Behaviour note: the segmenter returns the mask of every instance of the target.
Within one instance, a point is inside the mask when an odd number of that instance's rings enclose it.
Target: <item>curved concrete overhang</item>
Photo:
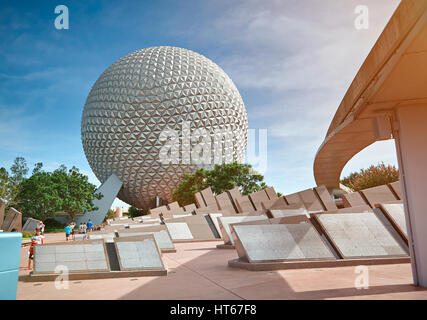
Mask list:
[[[427,104],[427,0],[403,0],[398,7],[358,72],[343,99],[331,123],[325,139],[317,152],[314,163],[314,174],[317,185],[325,184],[330,189],[339,188],[339,181],[342,170],[348,161],[359,152],[376,141],[388,139],[377,135],[377,129],[378,117],[389,117],[392,124],[394,111],[406,105]]]

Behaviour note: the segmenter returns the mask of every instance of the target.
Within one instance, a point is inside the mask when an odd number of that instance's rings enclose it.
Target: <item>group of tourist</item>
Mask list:
[[[75,240],[75,232],[74,230],[76,226],[75,222],[73,220],[73,222],[69,224],[65,227],[65,231],[66,241],[71,240]],[[78,233],[81,234],[86,235],[87,233],[92,231],[94,226],[90,219],[89,220],[86,224],[82,222],[79,226],[78,229]]]
[[[31,265],[34,258],[34,245],[40,245],[44,243],[44,231],[45,225],[41,222],[39,222],[36,227],[35,231],[36,235],[31,238],[31,242],[29,250],[29,256],[27,270],[33,270]],[[81,222],[78,228],[78,233],[85,235],[83,238],[85,239],[88,232],[92,232],[94,227],[93,222],[89,219],[90,220],[86,223]],[[66,241],[71,240],[75,240],[75,230],[76,225],[73,221],[72,223],[68,224],[65,228]]]

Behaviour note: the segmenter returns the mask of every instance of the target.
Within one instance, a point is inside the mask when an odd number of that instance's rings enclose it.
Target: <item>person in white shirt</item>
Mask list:
[[[41,231],[39,230],[36,231],[36,236],[35,236],[31,239],[35,239],[37,243],[37,245],[41,245],[44,244],[44,238],[45,238],[42,234],[41,236]]]

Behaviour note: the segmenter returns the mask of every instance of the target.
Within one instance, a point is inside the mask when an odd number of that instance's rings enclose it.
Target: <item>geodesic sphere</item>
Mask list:
[[[186,49],[171,47],[150,47],[133,52],[120,59],[109,67],[94,84],[87,98],[82,115],[81,129],[83,148],[90,166],[99,180],[103,182],[114,172],[124,184],[118,197],[125,202],[138,208],[152,208],[156,196],[168,201],[172,201],[172,194],[180,182],[184,173],[191,173],[200,167],[206,167],[206,164],[161,163],[159,153],[165,142],[160,140],[160,134],[165,129],[177,130],[181,136],[183,120],[190,124],[191,132],[201,128],[205,129],[212,138],[216,129],[227,129],[232,131],[234,135],[224,139],[231,139],[231,145],[224,142],[224,148],[231,156],[228,161],[243,161],[247,140],[247,115],[241,96],[232,81],[220,67],[202,55]]]

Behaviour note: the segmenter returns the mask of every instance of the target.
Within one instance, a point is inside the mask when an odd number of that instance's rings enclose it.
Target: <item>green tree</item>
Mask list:
[[[210,186],[215,195],[231,189],[237,186],[242,194],[245,195],[255,192],[267,187],[267,186],[263,181],[264,177],[253,169],[251,165],[234,162],[232,163],[215,165],[214,169],[210,170],[199,169],[193,174],[187,174],[183,176],[183,180],[182,182],[173,193],[173,198],[182,206],[192,203],[194,203],[194,194]]]
[[[208,187],[206,180],[206,170],[202,169],[198,169],[194,174],[183,174],[183,181],[179,184],[177,188],[173,193],[173,199],[178,202],[181,206],[187,205],[194,202],[194,194]]]
[[[16,157],[13,164],[10,169],[11,173],[10,180],[13,184],[18,184],[22,182],[25,178],[28,173],[29,170],[26,161],[23,157]]]
[[[8,193],[9,197],[8,202],[8,206],[16,206],[15,200],[16,196],[20,192],[21,184],[24,180],[29,170],[26,162],[23,157],[16,157],[11,167],[8,182]]]
[[[206,184],[211,187],[212,190],[216,195],[236,187],[240,187],[241,194],[246,195],[255,192],[267,187],[267,186],[263,181],[264,177],[253,169],[250,164],[242,164],[235,162],[218,165],[220,164],[216,164],[213,170],[206,171]]]
[[[358,172],[354,172],[343,178],[340,182],[354,191],[357,191],[394,182],[399,180],[399,170],[394,166],[390,165],[386,165],[382,162],[377,165],[372,165],[366,169],[362,169]]]
[[[4,167],[0,168],[0,198],[1,198],[7,201],[9,197],[9,186],[8,188],[9,182],[9,176],[8,172]]]
[[[114,219],[115,215],[115,212],[111,209],[109,209],[106,216],[104,220],[105,221],[108,219]]]
[[[41,171],[42,171],[43,163],[41,162],[37,162],[39,163],[36,163],[32,172],[33,175]]]
[[[96,186],[88,182],[88,177],[80,173],[78,168],[73,166],[69,171],[63,164],[61,167],[52,173],[53,179],[58,188],[58,194],[61,199],[61,209],[70,216],[71,220],[75,220],[76,214],[85,212],[86,211],[93,211],[98,209],[93,203],[93,199],[100,199],[104,196],[101,193],[95,194]]]
[[[130,206],[128,210],[128,216],[131,218],[139,216],[146,215],[148,214],[148,210],[141,209],[135,208],[137,207]]]
[[[24,216],[35,218],[44,221],[50,217],[54,217],[57,211],[61,210],[62,199],[59,195],[57,182],[53,178],[52,173],[42,172],[37,172],[21,183],[20,190],[15,199],[15,202],[18,210],[22,212]]]

